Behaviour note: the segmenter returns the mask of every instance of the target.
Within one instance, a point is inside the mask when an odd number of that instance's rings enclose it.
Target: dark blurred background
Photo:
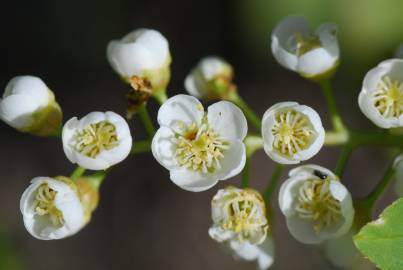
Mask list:
[[[275,102],[292,100],[311,106],[319,112],[325,125],[329,128],[329,121],[324,100],[317,86],[282,68],[275,62],[269,50],[269,34],[276,22],[290,14],[303,14],[316,26],[322,22],[333,21],[339,25],[341,50],[341,66],[334,80],[336,97],[347,125],[357,128],[374,128],[358,109],[357,98],[365,72],[382,60],[391,57],[396,46],[403,41],[403,3],[399,0],[372,1],[366,0],[311,0],[185,1],[147,0],[25,1],[2,1],[0,12],[1,51],[3,67],[0,76],[0,84],[4,87],[14,75],[35,75],[41,77],[55,93],[67,119],[97,110],[111,110],[124,115],[126,102],[124,97],[128,89],[113,72],[106,61],[105,49],[109,40],[119,38],[131,30],[141,27],[155,28],[163,33],[169,41],[173,60],[169,95],[184,92],[183,79],[201,57],[213,54],[222,56],[234,65],[240,93],[260,115]],[[102,186],[101,202],[89,225],[77,235],[65,240],[48,242],[35,240],[25,231],[19,209],[20,196],[32,177],[39,176],[69,175],[74,167],[64,156],[60,138],[39,138],[17,132],[0,122],[0,178],[0,269],[16,270],[113,269],[255,269],[254,263],[237,263],[206,234],[210,224],[210,201],[217,189],[228,184],[239,185],[239,178],[229,180],[208,191],[196,194],[181,190],[170,182],[167,171],[157,164],[150,154],[129,157],[112,172]],[[276,248],[276,259],[273,269],[332,269],[320,255],[320,248],[299,244],[290,236],[274,200],[277,214],[275,230]],[[383,174],[388,162],[388,153],[379,149],[360,148],[352,155],[343,181],[357,198],[366,195]],[[258,189],[263,190],[273,169],[273,163],[260,151],[253,159],[252,172],[252,185]],[[324,148],[311,162],[334,169],[339,148]],[[131,124],[135,140],[147,137],[140,122],[136,118]],[[394,199],[393,194],[389,190],[380,207]],[[149,107],[154,119],[158,108],[155,102],[150,102]]]

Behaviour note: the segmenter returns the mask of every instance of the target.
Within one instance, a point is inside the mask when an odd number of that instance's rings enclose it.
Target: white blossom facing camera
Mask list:
[[[32,76],[17,76],[10,80],[6,87],[3,95],[3,99],[0,99],[0,119],[12,127],[22,132],[26,132],[40,136],[54,136],[59,132],[62,120],[62,113],[60,107],[55,100],[54,94],[40,78]]]
[[[78,120],[76,116],[72,118],[64,125],[62,133],[63,148],[67,157],[72,163],[76,163],[83,168],[94,170],[104,170],[124,160],[130,153],[132,145],[132,139],[129,127],[124,118],[113,112],[93,112]]]
[[[328,23],[320,25],[314,33],[311,32],[309,24],[303,16],[291,16],[282,20],[274,29],[271,36],[271,49],[275,58],[280,64],[286,68],[299,73],[301,76],[315,80],[321,80],[326,79],[333,75],[339,63],[339,47],[337,37],[337,27],[333,24]]]
[[[403,59],[391,59],[382,62],[376,67],[370,70],[366,75],[364,79],[362,89],[359,95],[358,102],[361,110],[367,118],[369,118],[376,126],[383,128],[389,128],[402,127],[403,125]]]
[[[229,186],[224,189],[219,190],[213,198],[212,203],[212,216],[213,224],[209,230],[209,234],[211,238],[227,247],[235,258],[250,261],[256,260],[260,269],[268,269],[273,262],[274,252],[273,241],[271,237],[267,237],[268,223],[266,216],[266,210],[264,201],[261,195],[256,191],[252,189],[241,189]]]
[[[247,123],[244,115],[238,107],[227,101],[221,101],[209,106],[206,113],[201,103],[194,97],[186,95],[177,95],[167,100],[160,108],[158,112],[158,122],[160,126],[152,141],[152,152],[156,160],[163,166],[170,171],[170,179],[181,188],[189,191],[198,192],[206,190],[212,187],[220,180],[225,180],[238,174],[244,168],[246,157],[246,152],[243,140],[247,133]]]
[[[139,77],[146,80],[151,84],[151,88],[156,92],[156,91],[165,89],[169,81],[170,75],[170,71],[169,66],[171,62],[171,59],[168,42],[164,36],[159,32],[155,30],[142,28],[132,31],[119,40],[113,40],[109,42],[107,49],[107,57],[109,62],[112,67],[124,80],[129,82],[132,77],[136,78],[137,81]]]
[[[320,166],[314,165],[305,165],[296,168],[290,171],[288,179],[282,184],[279,194],[279,201],[280,209],[285,216],[288,229],[295,239],[303,243],[308,244],[319,244],[326,240],[336,238],[348,232],[351,227],[354,216],[354,210],[350,193],[332,172]]]
[[[232,242],[242,244],[247,241],[251,244],[262,244],[267,235],[268,223],[266,216],[266,210],[265,203],[261,195],[256,191],[252,189],[241,189],[231,186],[229,186],[224,189],[219,190],[213,198],[211,203],[213,225],[209,230],[209,235],[215,240],[219,242]]]
[[[262,122],[262,135],[264,143],[264,149],[267,155],[276,162],[283,164],[296,164],[302,161],[309,159],[318,153],[324,143],[325,136],[325,132],[319,116],[316,111],[309,107],[304,105],[300,105],[295,102],[280,102],[269,108],[264,114]]]
[[[84,208],[81,203],[79,194],[75,185],[72,181],[65,177],[58,177],[54,178],[46,177],[36,177],[31,181],[31,185],[26,189],[21,198],[20,207],[26,229],[34,237],[41,240],[53,240],[65,238],[76,233],[86,224],[87,220],[84,213]]]
[[[224,60],[218,57],[210,56],[211,57],[206,57],[200,60],[196,67],[191,70],[190,74],[186,77],[184,85],[188,93],[200,99],[205,99],[209,100],[223,98],[227,97],[234,89],[234,85],[232,84],[233,72],[231,65]]]

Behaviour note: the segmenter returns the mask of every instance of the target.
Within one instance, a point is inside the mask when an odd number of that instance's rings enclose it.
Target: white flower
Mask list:
[[[92,112],[84,117],[80,120],[74,117],[67,121],[63,128],[62,134],[63,148],[67,157],[72,163],[76,163],[83,168],[94,170],[103,170],[122,161],[127,157],[131,150],[132,140],[129,127],[126,121],[119,115],[113,112]]]
[[[264,149],[267,155],[276,162],[283,164],[295,164],[308,159],[312,157],[319,152],[324,143],[325,136],[325,132],[318,114],[310,107],[293,102],[281,102],[271,106],[265,113],[262,122],[262,135],[264,142]]]
[[[224,189],[219,190],[212,200],[212,216],[213,224],[209,230],[210,237],[227,247],[236,258],[250,261],[257,260],[260,269],[268,269],[273,262],[274,250],[273,240],[269,237],[267,237],[268,223],[266,216],[266,210],[264,201],[262,197],[257,191],[250,189],[241,189],[229,186]]]
[[[382,62],[376,67],[370,70],[366,75],[363,82],[363,86],[358,99],[359,106],[364,115],[372,121],[377,127],[386,128],[403,127],[403,121],[403,59],[391,59]]]
[[[233,90],[233,86],[231,82],[233,75],[233,70],[230,64],[224,60],[218,57],[211,56],[201,59],[197,66],[194,68],[192,70],[185,80],[185,87],[188,93],[200,99],[215,99],[219,98],[224,95],[228,95],[229,91]]]
[[[256,191],[252,189],[241,189],[230,186],[223,189],[219,190],[213,198],[212,203],[212,216],[213,224],[209,231],[209,235],[215,240],[219,242],[234,242],[231,246],[243,244],[244,242],[248,242],[253,245],[263,243],[267,235],[268,223],[266,216],[266,210],[264,201],[261,195]]]
[[[395,58],[402,58],[403,60],[403,44],[402,44],[396,49],[395,54]]]
[[[84,209],[81,203],[79,195],[74,184],[66,178],[62,178],[58,179],[46,177],[36,177],[31,181],[31,185],[26,189],[21,198],[20,207],[23,217],[25,227],[31,235],[38,239],[45,240],[52,240],[64,238],[72,235],[76,233],[85,225],[86,221],[84,213]]]
[[[45,136],[50,135],[55,135],[60,127],[62,115],[60,107],[55,100],[54,95],[40,78],[32,76],[17,76],[10,80],[6,87],[3,95],[3,99],[0,99],[0,118],[10,126],[23,132],[28,132],[37,135]]]
[[[138,29],[131,32],[119,40],[114,40],[109,43],[107,49],[107,57],[112,67],[123,79],[128,80],[133,76],[145,77],[149,80],[154,90],[166,87],[170,76],[169,65],[171,61],[168,42],[164,36],[158,31],[150,29]]]
[[[354,215],[354,210],[350,193],[332,172],[320,166],[314,165],[304,165],[296,168],[290,171],[288,179],[282,184],[279,194],[279,201],[280,209],[286,218],[287,226],[290,232],[298,241],[308,244],[317,244],[329,239],[336,238],[348,232],[351,227]]]
[[[186,95],[177,95],[167,100],[160,108],[158,114],[158,121],[161,126],[154,137],[152,143],[152,152],[157,161],[163,166],[170,171],[170,178],[177,185],[183,189],[195,192],[203,191],[212,187],[220,180],[225,180],[238,174],[245,166],[246,153],[243,141],[247,133],[247,122],[241,110],[230,102],[222,101],[209,106],[206,113],[201,103],[194,97]]]
[[[271,49],[275,58],[280,64],[286,68],[296,72],[307,78],[320,79],[326,78],[333,74],[339,62],[339,49],[337,37],[337,29],[335,25],[329,23],[323,24],[312,34],[310,27],[304,17],[300,16],[291,16],[282,20],[276,27],[272,33]]]

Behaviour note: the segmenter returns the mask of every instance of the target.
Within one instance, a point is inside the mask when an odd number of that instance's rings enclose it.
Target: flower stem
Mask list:
[[[144,140],[140,141],[134,142],[131,150],[131,154],[137,154],[141,153],[148,152],[151,150],[151,140]]]
[[[146,108],[145,104],[144,104],[140,106],[138,110],[138,113],[144,125],[149,136],[150,137],[152,138],[154,135],[156,131],[156,130],[153,124],[150,116]]]
[[[334,97],[332,88],[330,80],[324,80],[319,83],[321,87],[324,94],[331,117],[333,128],[336,131],[341,131],[345,129],[345,128],[338,110],[337,107]]]
[[[244,141],[244,142],[246,146],[246,155],[247,157],[251,157],[256,151],[262,148],[263,148],[263,140],[261,136],[257,135],[247,135],[247,136]]]
[[[70,178],[72,181],[76,181],[79,178],[85,173],[86,169],[80,166],[77,166],[73,172],[72,173],[70,177]]]
[[[230,96],[229,99],[231,101],[241,108],[245,115],[248,120],[254,125],[256,129],[261,130],[261,120],[254,112],[238,94],[235,90]]]
[[[263,194],[263,196],[265,200],[267,205],[269,205],[270,199],[271,199],[273,194],[276,189],[279,179],[285,167],[283,164],[277,164],[273,173],[271,176],[271,179],[265,190]]]
[[[395,170],[394,163],[392,162],[389,166],[383,178],[377,185],[374,189],[364,200],[365,204],[368,209],[372,209],[378,200],[380,198],[394,178]]]
[[[249,186],[250,174],[250,168],[251,158],[249,157],[246,158],[245,166],[242,173],[242,178],[241,187],[243,188],[247,188]]]
[[[349,144],[347,144],[342,147],[340,156],[335,169],[335,174],[340,178],[342,177],[343,173],[348,161],[350,155],[353,149],[351,145]]]
[[[153,96],[157,101],[161,106],[168,98],[167,94],[166,93],[166,89],[162,89],[160,90],[159,90],[153,94]]]

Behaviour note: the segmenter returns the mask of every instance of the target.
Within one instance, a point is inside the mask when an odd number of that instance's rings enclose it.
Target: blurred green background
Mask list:
[[[225,1],[205,0],[201,1],[125,0],[19,1],[4,1],[0,12],[1,48],[3,68],[0,77],[0,82],[4,87],[14,75],[32,74],[41,77],[54,91],[65,113],[65,120],[96,110],[112,110],[124,115],[126,103],[124,96],[127,90],[108,65],[105,55],[106,43],[138,27],[156,28],[169,39],[173,59],[172,72],[173,76],[168,95],[183,92],[183,79],[201,57],[213,54],[222,56],[234,65],[241,95],[260,115],[276,101],[293,100],[312,106],[319,112],[325,125],[329,124],[325,103],[317,86],[282,68],[275,62],[269,50],[270,33],[276,23],[287,15],[300,14],[306,16],[314,27],[323,22],[338,23],[341,52],[341,66],[334,80],[337,100],[342,108],[342,113],[349,126],[375,128],[358,110],[357,97],[364,74],[382,60],[392,57],[394,49],[403,41],[403,2],[399,0],[372,1],[368,0],[296,0],[268,1],[263,0]],[[3,184],[0,190],[0,269],[14,270],[81,269],[255,269],[254,263],[237,263],[207,236],[207,230],[210,225],[210,201],[217,188],[225,186],[228,182],[208,191],[198,194],[182,191],[169,181],[167,172],[148,155],[127,158],[107,179],[102,189],[101,203],[90,224],[76,236],[62,241],[42,242],[34,239],[25,232],[19,210],[19,198],[31,179],[35,176],[69,174],[74,167],[65,159],[59,139],[36,138],[17,132],[0,122],[0,178]],[[283,218],[276,209],[277,221],[275,232],[277,257],[273,269],[333,269],[320,255],[320,250],[297,243],[287,232]],[[365,195],[381,177],[388,161],[385,151],[367,148],[358,150],[351,158],[344,181],[355,197]],[[259,189],[264,188],[274,165],[262,152],[253,159],[252,185]],[[326,148],[311,161],[330,168],[334,168],[339,148]],[[143,127],[136,120],[131,123],[135,139],[145,138]],[[151,101],[150,109],[154,118],[158,107]],[[390,192],[381,205],[389,203],[394,195]],[[229,183],[238,185],[239,177]]]

